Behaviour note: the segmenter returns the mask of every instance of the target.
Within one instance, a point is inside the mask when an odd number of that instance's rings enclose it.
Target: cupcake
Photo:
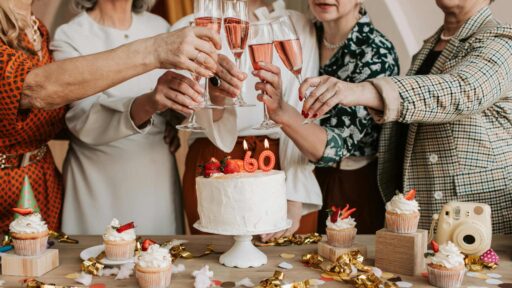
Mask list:
[[[386,227],[389,231],[402,234],[416,233],[420,216],[419,209],[419,205],[415,199],[416,191],[417,190],[413,189],[405,195],[399,193],[392,198],[386,205]]]
[[[333,206],[330,211],[330,217],[326,220],[327,229],[326,227],[327,241],[330,246],[346,248],[353,246],[352,245],[357,232],[355,219],[349,216],[357,209],[355,208],[349,209],[348,203],[345,208],[342,210],[339,208]]]
[[[106,229],[103,237],[106,257],[111,260],[117,261],[120,260],[127,260],[133,258],[136,244],[136,236],[133,222],[120,226],[118,220],[114,218],[110,224]]]
[[[46,251],[49,232],[48,228],[46,224],[39,213],[22,215],[10,223],[9,229],[15,253],[21,256],[36,256],[40,255]]]
[[[135,273],[138,283],[141,288],[165,288],[170,286],[172,272],[171,257],[168,249],[161,248],[158,244],[152,244],[146,251],[142,251],[136,260]]]
[[[436,243],[433,240],[433,249],[434,253],[426,253],[429,262],[427,266],[428,276],[429,283],[434,286],[442,288],[456,287],[460,287],[464,278],[465,270],[464,256],[460,251],[456,245],[451,242],[449,242],[438,247]]]

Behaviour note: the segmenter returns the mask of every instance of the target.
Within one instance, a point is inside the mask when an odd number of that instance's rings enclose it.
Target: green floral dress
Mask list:
[[[349,35],[344,45],[335,52],[327,64],[320,68],[320,75],[328,75],[347,82],[355,83],[378,77],[395,76],[399,74],[399,63],[396,51],[392,43],[380,32],[374,27],[366,13],[362,11],[362,16]],[[338,105],[328,112],[330,117],[321,120],[321,125],[326,129],[328,137],[323,156],[315,165],[321,167],[334,167],[344,158],[348,156],[371,156],[377,153],[378,140],[380,128],[374,121],[365,107],[359,106],[349,108]],[[322,24],[316,23],[319,45],[322,45],[323,33]]]

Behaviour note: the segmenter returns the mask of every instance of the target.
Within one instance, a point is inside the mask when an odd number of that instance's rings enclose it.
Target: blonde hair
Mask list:
[[[0,0],[0,40],[10,47],[16,49],[22,49],[20,41],[20,33],[27,25],[26,21],[20,21],[21,17],[17,17],[17,12],[13,9],[12,0]]]

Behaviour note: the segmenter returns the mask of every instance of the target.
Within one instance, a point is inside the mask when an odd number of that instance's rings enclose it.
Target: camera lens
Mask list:
[[[476,240],[474,236],[472,235],[465,235],[463,238],[464,243],[468,245],[470,245],[474,244]]]

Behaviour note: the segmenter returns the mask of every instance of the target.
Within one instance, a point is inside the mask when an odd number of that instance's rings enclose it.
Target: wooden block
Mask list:
[[[417,230],[417,232],[412,234],[401,234],[390,232],[384,228],[376,232],[375,257],[375,266],[383,270],[383,271],[412,276],[421,274],[426,269],[424,255],[427,249],[428,235],[428,231],[424,230]]]
[[[54,269],[59,266],[59,253],[57,249],[48,249],[46,252],[38,256],[19,256],[12,253],[8,253],[2,254],[1,258],[2,268],[2,275],[16,276],[37,277],[41,276]]]
[[[318,254],[323,257],[331,261],[335,262],[340,255],[351,252],[357,250],[359,250],[362,255],[366,258],[367,256],[367,248],[366,246],[359,243],[354,243],[352,247],[348,248],[342,248],[336,247],[329,245],[325,240],[318,243]]]

